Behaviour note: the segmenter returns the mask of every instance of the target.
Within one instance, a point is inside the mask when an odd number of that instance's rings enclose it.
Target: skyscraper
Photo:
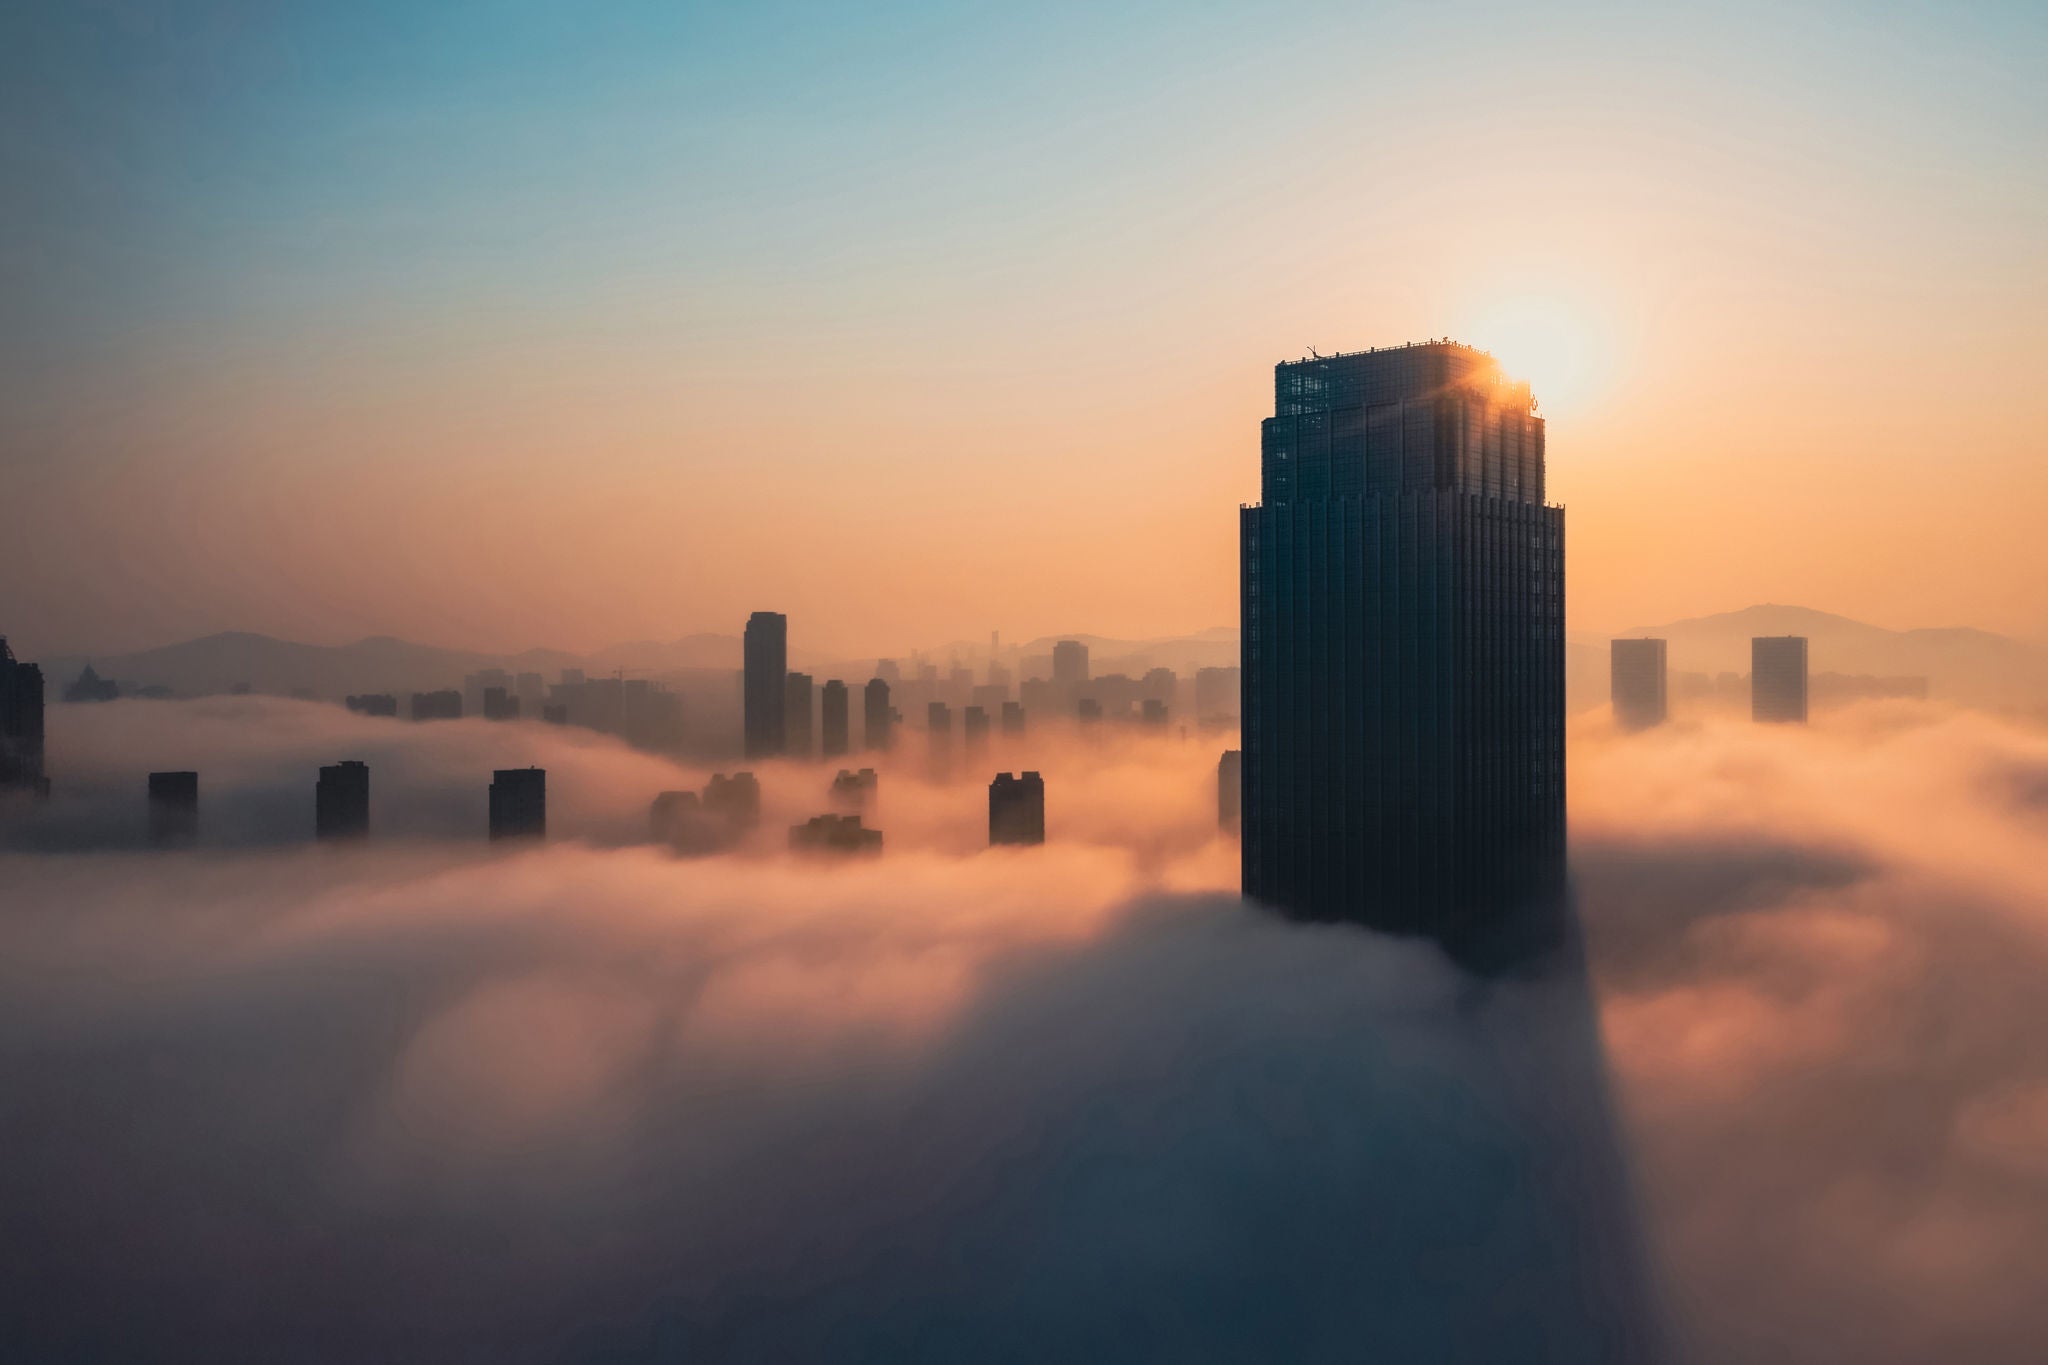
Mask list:
[[[1026,730],[1026,713],[1021,703],[1014,701],[1004,701],[1001,708],[1001,727],[1004,735],[1010,737],[1022,736]]]
[[[1042,844],[1045,840],[1044,785],[1041,775],[1035,771],[1026,771],[1019,776],[1003,773],[996,776],[989,785],[989,838],[991,844],[1030,845]]]
[[[523,769],[496,770],[489,791],[489,835],[492,840],[516,838],[541,838],[545,836],[546,816],[545,770],[531,767]]]
[[[1662,639],[1615,639],[1610,642],[1611,697],[1614,719],[1623,729],[1638,730],[1663,724],[1667,717],[1667,642]]]
[[[812,725],[814,706],[814,689],[811,674],[792,672],[785,676],[784,754],[807,761],[814,757]]]
[[[39,665],[17,661],[4,636],[0,638],[0,792],[15,791],[37,796],[47,796],[50,785],[45,773],[45,752],[44,681]]]
[[[878,676],[871,679],[864,687],[864,748],[870,751],[886,751],[892,746],[895,715],[891,705],[889,682]]]
[[[1055,644],[1053,652],[1053,680],[1056,685],[1075,692],[1089,679],[1089,651],[1086,644],[1072,640],[1062,640]]]
[[[944,702],[933,701],[927,704],[927,757],[930,770],[934,776],[944,777],[949,773],[951,764],[951,710]]]
[[[149,773],[147,780],[149,830],[151,841],[160,845],[183,844],[196,838],[198,826],[198,774],[193,771],[164,771]]]
[[[847,686],[843,681],[835,679],[825,682],[821,694],[821,754],[827,758],[843,756],[849,751],[849,698]]]
[[[1804,723],[1808,720],[1808,641],[1805,636],[1752,638],[1751,692],[1753,721]]]
[[[315,793],[316,838],[323,840],[357,839],[367,837],[369,825],[369,769],[364,762],[351,760],[320,768]]]
[[[787,619],[780,613],[757,611],[751,615],[745,628],[743,648],[743,705],[744,753],[749,758],[776,756],[784,752],[786,735]]]
[[[1241,509],[1244,892],[1302,918],[1354,920],[1388,930],[1452,935],[1557,891],[1564,867],[1563,510],[1544,504],[1544,427],[1527,386],[1507,382],[1490,356],[1460,345],[1431,343],[1277,365],[1275,415],[1262,424],[1262,504]]]
[[[987,752],[990,729],[990,716],[987,710],[979,706],[968,706],[962,715],[962,747],[965,755],[970,761]]]

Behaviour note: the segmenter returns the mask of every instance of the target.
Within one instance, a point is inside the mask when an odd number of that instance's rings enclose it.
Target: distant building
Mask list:
[[[1822,708],[1867,700],[1928,700],[1930,679],[1923,675],[1877,676],[1869,675],[1848,675],[1830,672],[1809,675],[1809,697],[1811,708]]]
[[[388,694],[372,694],[350,695],[345,698],[345,705],[349,711],[368,716],[379,717],[397,717],[399,708],[397,695]]]
[[[502,668],[490,667],[465,676],[462,691],[465,714],[501,719],[506,717],[492,717],[489,712],[488,693],[495,688],[503,696],[514,696],[512,676]]]
[[[1627,730],[1639,730],[1663,724],[1668,716],[1667,642],[1662,639],[1615,639],[1610,642],[1611,693],[1613,714],[1618,725]]]
[[[1089,649],[1083,642],[1063,639],[1055,644],[1052,657],[1053,682],[1062,688],[1077,689],[1089,680]]]
[[[541,707],[541,717],[544,723],[558,725],[567,725],[570,721],[570,706],[566,703],[547,703]]]
[[[1001,728],[1005,736],[1016,737],[1024,735],[1026,731],[1026,713],[1022,703],[1014,701],[1007,701],[1002,704],[1001,713]]]
[[[751,772],[742,771],[731,774],[715,774],[709,779],[703,795],[703,807],[724,821],[735,837],[752,830],[760,821],[761,799],[758,781]]]
[[[990,722],[989,712],[978,706],[968,706],[963,713],[962,746],[964,755],[971,760],[986,753],[989,744]]]
[[[749,616],[744,635],[743,702],[744,753],[749,758],[773,757],[785,753],[787,704],[787,618],[781,613],[758,611]]]
[[[1003,773],[996,776],[989,785],[989,837],[991,845],[1041,845],[1045,839],[1045,796],[1043,779],[1037,771],[1026,771],[1019,776]]]
[[[544,838],[546,829],[545,770],[535,767],[519,769],[497,770],[489,790],[489,833],[492,840],[523,838]]]
[[[878,778],[875,768],[863,768],[856,771],[840,768],[830,787],[829,795],[833,805],[841,811],[861,812],[869,810],[878,794]]]
[[[37,798],[48,796],[50,785],[45,770],[45,706],[44,681],[39,665],[17,661],[4,636],[0,638],[0,792],[26,793]]]
[[[520,699],[503,686],[491,685],[482,690],[482,713],[485,720],[498,721],[516,720],[520,713]]]
[[[814,706],[814,689],[811,675],[792,671],[785,676],[785,692],[784,753],[788,756],[807,761],[814,757],[812,725]]]
[[[369,769],[365,762],[351,760],[320,768],[315,793],[316,838],[323,840],[361,839],[367,836],[369,828]]]
[[[713,853],[732,842],[739,832],[723,812],[712,810],[696,791],[676,790],[659,793],[650,806],[650,835],[655,842],[665,844],[678,852],[695,855]]]
[[[1235,719],[1241,714],[1241,669],[1237,667],[1208,667],[1198,669],[1195,675],[1195,707],[1197,721],[1228,718]]]
[[[883,835],[879,830],[866,829],[860,815],[822,814],[790,829],[789,842],[791,850],[808,853],[855,854],[878,854],[882,851]]]
[[[887,751],[892,745],[895,714],[891,706],[889,681],[877,675],[864,686],[864,748],[869,751]]]
[[[1167,728],[1169,721],[1169,709],[1166,702],[1157,698],[1147,697],[1141,702],[1141,723],[1148,728],[1162,730]]]
[[[101,702],[116,700],[119,695],[119,684],[113,680],[102,678],[88,662],[77,677],[65,690],[64,701],[68,703]]]
[[[1753,719],[1758,722],[1805,723],[1808,719],[1808,639],[1800,636],[1758,637],[1752,639],[1751,697]]]
[[[927,755],[933,770],[941,773],[951,764],[951,710],[944,702],[932,701],[927,705]]]
[[[198,773],[191,771],[150,772],[147,781],[147,788],[150,840],[159,845],[186,844],[196,838],[198,827]]]
[[[515,694],[519,702],[521,714],[531,717],[541,716],[546,696],[546,686],[542,675],[537,672],[520,672],[515,677]]]
[[[820,710],[822,756],[828,759],[844,756],[850,749],[850,721],[848,688],[842,680],[833,679],[826,682],[822,688]]]
[[[463,695],[454,689],[429,692],[413,692],[410,698],[410,716],[413,721],[444,719],[460,719],[463,714]]]
[[[1103,717],[1103,709],[1100,702],[1092,698],[1083,698],[1077,703],[1076,712],[1078,720],[1084,725],[1095,725],[1100,723]]]
[[[984,684],[973,687],[970,694],[970,704],[980,707],[992,717],[1000,713],[1001,708],[1008,699],[1008,685],[1004,684]]]
[[[1222,752],[1217,771],[1219,827],[1227,834],[1234,836],[1241,834],[1242,818],[1242,750],[1233,749]]]

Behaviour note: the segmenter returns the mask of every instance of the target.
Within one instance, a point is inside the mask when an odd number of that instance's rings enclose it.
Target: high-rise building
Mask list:
[[[1645,729],[1664,723],[1668,716],[1667,640],[1646,639],[1615,639],[1610,642],[1610,689],[1613,714],[1618,725],[1627,730]]]
[[[702,806],[724,822],[731,837],[737,838],[752,830],[759,822],[761,807],[760,784],[751,772],[741,771],[729,775],[716,773],[709,779],[702,797]]]
[[[481,708],[484,719],[495,721],[515,720],[519,717],[521,704],[518,696],[502,686],[491,685],[482,689]]]
[[[413,692],[410,697],[410,715],[412,720],[419,721],[434,719],[460,719],[463,714],[463,697],[460,691],[448,689],[429,692]]]
[[[863,768],[856,771],[841,768],[837,773],[828,792],[833,805],[842,811],[859,812],[868,810],[878,795],[878,778],[875,768]]]
[[[1148,697],[1141,702],[1140,723],[1150,729],[1163,730],[1167,728],[1169,720],[1169,707],[1165,701],[1155,698]]]
[[[927,704],[927,755],[929,766],[935,775],[945,776],[950,767],[952,753],[951,742],[951,710],[944,702],[934,701]]]
[[[1026,731],[1026,713],[1022,703],[1014,701],[1004,701],[1001,710],[1001,727],[1004,735],[1010,737],[1022,736]]]
[[[1243,737],[1243,886],[1246,893],[1301,918],[1354,920],[1392,931],[1457,935],[1535,902],[1552,904],[1562,882],[1564,847],[1563,510],[1544,503],[1544,427],[1527,386],[1507,381],[1491,357],[1462,345],[1431,343],[1277,365],[1275,415],[1262,424],[1262,504],[1241,509]]]
[[[825,682],[821,694],[821,755],[828,759],[845,755],[849,750],[849,698],[847,686],[843,681],[835,679]]]
[[[1808,641],[1804,636],[1752,638],[1751,698],[1753,721],[1804,723],[1808,720]]]
[[[1242,750],[1231,749],[1223,752],[1220,758],[1217,771],[1219,828],[1233,836],[1242,833]]]
[[[786,751],[787,675],[787,618],[781,613],[758,611],[751,615],[745,628],[743,647],[743,710],[744,752],[748,758],[773,757]]]
[[[789,843],[791,850],[806,853],[849,854],[880,854],[884,837],[879,830],[865,829],[861,815],[823,814],[790,828]]]
[[[345,705],[349,711],[368,716],[396,717],[398,713],[398,700],[396,694],[362,694],[345,696]]]
[[[188,843],[196,838],[198,827],[198,773],[191,771],[150,772],[147,779],[149,833],[152,842],[161,845]]]
[[[350,760],[320,768],[315,793],[316,837],[323,840],[366,838],[369,828],[369,769],[365,762]]]
[[[887,751],[892,745],[895,714],[891,706],[889,682],[878,675],[871,679],[864,687],[864,749],[871,751]]]
[[[989,785],[989,838],[991,844],[1030,845],[1042,844],[1045,840],[1044,785],[1041,775],[1035,771],[1025,771],[1018,777],[1006,772],[996,776]]]
[[[1063,688],[1076,689],[1089,680],[1089,651],[1087,645],[1079,641],[1064,640],[1056,643],[1053,652],[1053,682]]]
[[[979,706],[968,706],[962,714],[962,747],[964,755],[970,760],[985,754],[989,745],[990,719],[988,711]]]
[[[814,757],[813,735],[814,689],[811,674],[792,672],[785,676],[784,754],[807,761]]]
[[[0,793],[19,792],[38,797],[48,796],[49,782],[45,770],[45,705],[44,682],[40,665],[18,661],[4,637],[0,637]]]
[[[545,836],[546,818],[545,770],[535,767],[521,769],[496,770],[489,791],[489,833],[492,840],[519,838],[541,838]]]

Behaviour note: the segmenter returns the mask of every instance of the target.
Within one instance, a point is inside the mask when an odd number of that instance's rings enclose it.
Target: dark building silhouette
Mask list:
[[[1240,834],[1242,827],[1242,750],[1224,750],[1220,758],[1217,772],[1219,828],[1233,836]]]
[[[344,703],[349,711],[369,716],[396,717],[399,709],[397,696],[393,694],[363,694],[347,696]]]
[[[0,793],[25,793],[40,798],[48,795],[50,786],[45,769],[45,708],[44,679],[39,665],[18,661],[4,637],[0,637]]]
[[[65,690],[64,701],[69,703],[113,701],[119,697],[119,685],[115,680],[102,678],[88,662],[77,677]]]
[[[1053,652],[1053,683],[1064,688],[1077,689],[1089,680],[1089,649],[1084,643],[1072,640],[1064,640],[1056,643]]]
[[[1808,641],[1805,636],[1752,638],[1751,698],[1753,719],[1758,722],[1805,723],[1808,719]]]
[[[761,802],[759,783],[751,772],[742,771],[732,774],[714,774],[709,780],[703,794],[703,806],[726,824],[735,838],[757,827],[760,818]]]
[[[1026,712],[1021,703],[1014,701],[1004,701],[1001,710],[1001,728],[1005,736],[1014,737],[1023,736],[1026,732]]]
[[[545,769],[530,767],[522,769],[496,770],[489,791],[489,833],[492,840],[520,838],[544,838],[546,829]]]
[[[503,686],[491,685],[482,690],[481,708],[483,717],[488,720],[501,721],[518,719],[520,712],[520,699]]]
[[[990,718],[988,711],[979,706],[968,706],[962,714],[962,743],[963,753],[969,760],[986,753],[989,744]]]
[[[195,839],[198,831],[198,773],[190,771],[150,772],[147,782],[150,841],[161,846],[188,843]]]
[[[748,758],[771,757],[785,752],[787,695],[787,619],[783,614],[761,611],[751,614],[744,631],[743,707],[744,751]]]
[[[1544,427],[1527,386],[1506,382],[1492,358],[1464,346],[1433,343],[1277,365],[1275,414],[1262,428],[1262,504],[1241,509],[1243,740],[1243,887],[1247,894],[1301,918],[1355,920],[1391,931],[1455,935],[1536,902],[1553,903],[1562,883],[1564,844],[1563,510],[1544,504]]]
[[[1098,700],[1091,698],[1081,698],[1077,704],[1076,713],[1078,720],[1084,725],[1095,725],[1100,723],[1103,718],[1103,706]]]
[[[744,831],[723,810],[715,810],[697,791],[677,790],[660,792],[650,805],[650,836],[655,842],[667,845],[677,852],[690,855],[710,854],[728,846]]]
[[[808,761],[814,757],[812,725],[814,702],[813,678],[805,673],[792,672],[785,675],[784,753],[788,756]]]
[[[1664,639],[1615,639],[1610,642],[1610,688],[1613,713],[1617,724],[1627,730],[1639,730],[1663,724],[1668,717],[1668,688],[1667,643]]]
[[[1148,728],[1163,730],[1169,726],[1169,708],[1165,701],[1148,697],[1141,702],[1140,722]]]
[[[869,751],[886,751],[892,747],[896,714],[891,705],[890,683],[880,675],[871,679],[864,687],[864,748]]]
[[[927,754],[929,763],[934,773],[943,775],[950,765],[952,753],[951,710],[944,702],[933,701],[927,704]]]
[[[570,706],[565,703],[544,703],[541,709],[541,717],[544,723],[558,725],[568,725],[570,721]]]
[[[878,854],[882,851],[883,836],[879,830],[866,829],[860,815],[822,814],[790,829],[789,842],[791,850],[808,853],[853,854]]]
[[[842,811],[861,812],[869,810],[878,794],[878,778],[875,768],[863,768],[856,771],[840,768],[830,787],[829,795],[834,807]]]
[[[361,839],[367,836],[369,829],[369,769],[365,762],[351,760],[320,768],[315,793],[315,810],[316,838],[323,840]]]
[[[850,716],[848,688],[843,681],[835,679],[826,681],[821,691],[820,714],[821,740],[821,755],[827,759],[844,756],[850,750]]]
[[[456,690],[441,690],[430,692],[414,692],[410,698],[410,718],[415,721],[442,719],[460,719],[463,714],[463,701],[461,692]]]
[[[989,837],[991,845],[1040,845],[1045,841],[1044,782],[1037,771],[1027,771],[1018,776],[1002,772],[991,781],[989,789]]]

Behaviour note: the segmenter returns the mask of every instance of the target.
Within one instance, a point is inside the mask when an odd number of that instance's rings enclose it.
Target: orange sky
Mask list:
[[[882,653],[1002,632],[1161,635],[1235,621],[1235,505],[1257,495],[1257,433],[1276,360],[1447,335],[1492,349],[1533,379],[1550,424],[1551,492],[1567,505],[1570,629],[1594,633],[1777,600],[1898,626],[1963,624],[2047,636],[2048,224],[2040,85],[2011,51],[2035,21],[1991,12],[1914,31],[1789,22],[1767,44],[1705,18],[1617,27],[1575,48],[1532,19],[1466,49],[1424,28],[1328,23],[1258,40],[1217,20],[1151,43],[1137,75],[1048,38],[985,71],[987,91],[944,66],[948,47],[1007,35],[942,31],[915,52],[822,57],[808,98],[704,94],[609,39],[528,91],[512,79],[534,54],[456,31],[423,35],[416,68],[291,31],[213,55],[226,74],[197,114],[148,83],[70,158],[69,194],[114,196],[126,218],[66,233],[76,203],[43,201],[9,278],[50,320],[10,382],[0,462],[23,516],[0,543],[0,624],[30,653],[139,647],[229,627],[330,642],[376,632],[496,650],[736,630],[751,609],[783,609],[806,648]],[[1389,86],[1336,79],[1381,40],[1405,56]],[[732,31],[712,57],[766,61],[762,34]],[[1059,34],[1108,38],[1085,15],[1062,15]]]

